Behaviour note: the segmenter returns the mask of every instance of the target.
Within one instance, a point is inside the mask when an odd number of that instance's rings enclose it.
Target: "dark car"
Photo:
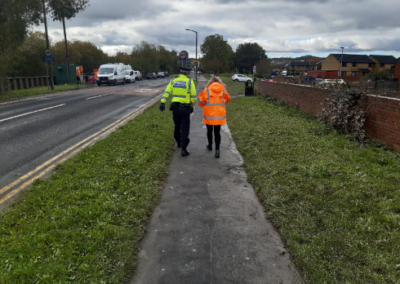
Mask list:
[[[157,76],[155,72],[151,72],[147,74],[147,79],[157,79]]]
[[[165,76],[164,72],[158,72],[157,75],[157,77],[162,78],[166,77]]]

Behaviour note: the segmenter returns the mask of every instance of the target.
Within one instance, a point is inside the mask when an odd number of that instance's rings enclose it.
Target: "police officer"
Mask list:
[[[181,67],[179,76],[170,81],[169,85],[167,86],[163,95],[159,109],[164,112],[165,108],[165,104],[168,97],[172,94],[172,99],[170,109],[173,113],[173,119],[175,126],[174,135],[178,148],[181,148],[181,156],[187,156],[191,153],[187,152],[187,147],[190,141],[189,137],[190,121],[190,115],[193,111],[194,105],[196,101],[196,91],[194,82],[189,77],[192,68]]]

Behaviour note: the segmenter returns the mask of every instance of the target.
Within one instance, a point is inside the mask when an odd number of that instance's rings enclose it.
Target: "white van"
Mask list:
[[[122,63],[116,64],[118,63],[107,63],[109,64],[104,64],[99,67],[99,70],[97,76],[97,83],[99,87],[102,84],[115,85],[119,83],[125,84],[125,65]]]
[[[136,80],[140,80],[141,82],[142,79],[142,75],[140,71],[134,71],[135,77]]]

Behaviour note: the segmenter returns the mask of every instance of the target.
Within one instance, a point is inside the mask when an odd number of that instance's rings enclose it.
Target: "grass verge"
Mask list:
[[[244,95],[245,91],[245,83],[243,82],[234,82],[231,77],[219,76],[223,81],[226,85],[226,88],[229,93],[231,96]],[[211,79],[209,75],[204,75],[204,76],[207,80]]]
[[[55,173],[46,181],[37,180],[30,190],[22,193],[18,202],[8,209],[0,213],[0,283],[125,283],[132,273],[136,263],[136,255],[139,243],[143,236],[147,221],[159,198],[163,182],[167,174],[167,167],[173,151],[173,125],[170,112],[160,113],[157,104],[106,138],[59,166]]]
[[[2,101],[15,98],[25,97],[43,94],[47,94],[52,93],[64,91],[81,89],[85,88],[92,87],[92,85],[84,85],[78,84],[76,85],[64,85],[54,86],[54,90],[51,90],[51,88],[45,87],[39,87],[28,89],[11,91],[5,94],[0,96],[0,101]]]
[[[316,122],[314,118],[304,115],[300,111],[283,106],[271,100],[254,97],[235,98],[227,107],[228,123],[238,148],[245,160],[244,164],[249,180],[254,186],[260,200],[266,209],[267,215],[278,229],[289,247],[295,262],[309,283],[361,283],[366,284],[389,283],[400,283],[400,161],[399,154],[376,147],[361,148],[335,132],[327,132],[324,126]]]

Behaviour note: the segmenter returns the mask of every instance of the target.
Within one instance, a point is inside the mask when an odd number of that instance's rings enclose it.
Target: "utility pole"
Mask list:
[[[65,20],[64,16],[62,21],[63,25],[64,35],[65,43],[66,57],[67,61],[67,65],[68,79],[69,85],[71,85],[70,70],[69,58],[68,51],[67,39],[66,32],[65,24]]]
[[[340,75],[341,77],[341,73],[343,62],[343,53],[344,47],[340,47],[342,50],[342,54],[341,59],[339,63],[339,65],[337,77],[336,84],[338,84],[339,74],[340,71]]]
[[[44,21],[45,28],[46,42],[47,49],[49,49],[50,48],[48,35],[47,20],[46,9],[44,0],[42,0],[43,7]],[[51,62],[48,62],[47,64],[47,68],[50,69],[50,77],[49,79],[51,87],[51,90],[54,90],[54,86],[53,73]]]

